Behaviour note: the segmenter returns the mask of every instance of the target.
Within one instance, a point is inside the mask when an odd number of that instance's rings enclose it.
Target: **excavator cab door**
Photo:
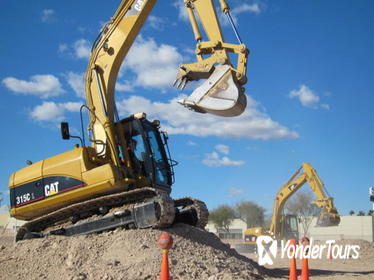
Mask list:
[[[293,215],[284,215],[282,216],[281,225],[281,233],[282,239],[290,240],[291,239],[297,239],[299,238],[299,234],[298,225],[297,216]]]
[[[164,143],[161,138],[157,125],[145,119],[139,119],[135,118],[130,120],[124,120],[121,122],[126,122],[127,129],[126,138],[130,149],[129,154],[134,167],[138,173],[148,178],[152,181],[154,187],[170,192],[172,183],[172,173],[167,156]]]

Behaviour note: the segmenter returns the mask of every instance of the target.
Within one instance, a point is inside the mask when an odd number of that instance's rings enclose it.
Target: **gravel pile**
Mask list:
[[[72,237],[66,237],[52,236],[47,238],[22,241],[15,244],[0,237],[0,279],[64,279],[73,280],[98,279],[102,280],[127,279],[135,280],[150,279],[159,279],[161,260],[161,250],[157,244],[158,238],[163,231],[154,229],[136,230],[121,230],[117,230],[100,234]],[[263,279],[261,270],[255,262],[242,256],[221,241],[214,235],[203,230],[183,224],[178,224],[171,228],[165,230],[174,238],[174,244],[169,253],[170,274],[174,280],[181,279],[194,279],[223,280],[239,279],[246,280]]]

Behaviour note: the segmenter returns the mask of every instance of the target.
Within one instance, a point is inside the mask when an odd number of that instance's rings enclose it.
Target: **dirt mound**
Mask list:
[[[372,260],[374,261],[374,253],[373,255],[374,249],[374,242],[364,241],[366,240],[352,239],[348,239],[346,240],[340,240],[336,242],[336,244],[341,245],[348,245],[353,246],[351,245],[356,245],[360,246],[359,253],[359,259]]]
[[[97,279],[103,280],[120,279],[158,279],[159,275],[161,259],[161,251],[156,242],[163,231],[151,229],[143,230],[118,230],[95,235],[72,237],[66,237],[52,236],[47,238],[22,241],[15,244],[0,240],[0,279],[68,279],[72,280]],[[165,231],[173,236],[174,244],[169,254],[170,272],[174,280],[181,279],[205,279],[214,280],[223,279],[227,280],[236,279],[263,279],[259,268],[256,263],[238,254],[223,243],[215,235],[187,225],[179,224]]]

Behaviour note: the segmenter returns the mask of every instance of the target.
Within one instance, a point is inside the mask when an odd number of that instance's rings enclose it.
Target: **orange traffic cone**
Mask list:
[[[168,250],[172,247],[173,243],[173,239],[172,239],[171,235],[167,234],[168,233],[163,233],[162,235],[161,233],[158,243],[159,245],[162,249],[162,260],[160,276],[160,280],[170,280],[169,268],[168,259]]]
[[[294,258],[291,259],[290,269],[289,276],[289,280],[297,280],[297,274],[296,263],[296,259]]]
[[[169,280],[170,278],[169,272],[168,257],[168,251],[167,249],[163,249],[162,252],[162,260],[160,276],[160,280]]]
[[[297,276],[296,259],[294,255],[292,259],[291,257],[290,269],[289,274],[289,280],[297,280]],[[290,241],[290,246],[293,245],[296,251],[296,241],[297,240],[293,239],[291,240]]]
[[[328,249],[327,258],[328,259],[332,259],[332,256],[331,247],[329,251]]]
[[[309,280],[309,273],[308,260],[307,258],[303,258],[302,260],[301,275],[301,280]]]
[[[301,276],[301,280],[309,280],[309,275],[308,258],[302,258]],[[303,237],[301,241],[303,246],[305,246],[309,245],[309,238],[305,237]],[[307,254],[308,252],[308,248],[306,252]]]

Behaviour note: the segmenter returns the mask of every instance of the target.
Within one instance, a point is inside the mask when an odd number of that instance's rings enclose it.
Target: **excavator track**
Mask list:
[[[201,201],[194,198],[188,197],[178,199],[174,200],[174,206],[178,209],[175,221],[178,222],[186,223],[186,221],[189,221],[197,227],[204,229],[208,222],[208,218],[209,214],[208,210],[204,202]]]
[[[16,241],[24,239],[27,233],[38,233],[42,232],[46,229],[53,226],[62,221],[65,221],[78,214],[83,214],[95,211],[101,207],[105,207],[112,208],[122,206],[127,206],[138,203],[141,203],[148,200],[154,200],[159,206],[159,219],[157,224],[151,226],[158,227],[165,227],[172,224],[175,215],[173,201],[166,193],[160,192],[152,188],[143,188],[124,192],[118,193],[92,199],[74,204],[52,212],[24,224],[18,231],[16,237]]]
[[[196,199],[190,198],[183,198],[173,201],[167,193],[159,191],[153,188],[143,188],[124,192],[118,193],[92,199],[74,204],[55,211],[28,222],[19,229],[16,235],[16,241],[41,237],[49,235],[63,235],[70,236],[100,232],[118,227],[129,228],[165,228],[177,222],[185,223],[199,227],[204,228],[207,223],[208,211],[204,203]],[[72,225],[68,220],[78,214],[87,217]],[[101,217],[95,215],[98,209],[103,207],[109,208],[108,213]]]

